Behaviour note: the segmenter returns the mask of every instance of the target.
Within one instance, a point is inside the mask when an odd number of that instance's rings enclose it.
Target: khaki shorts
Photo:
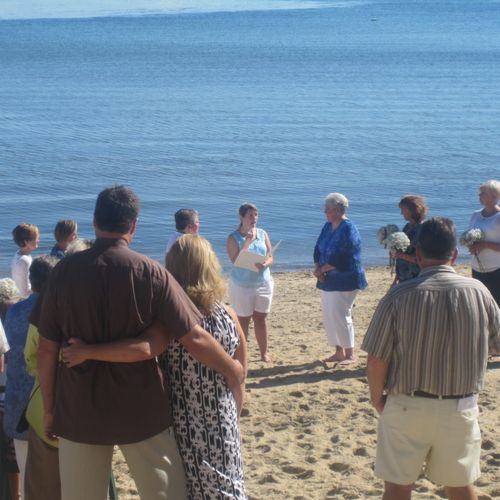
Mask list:
[[[417,480],[423,469],[426,475],[432,482],[446,486],[457,487],[469,485],[480,476],[479,464],[481,448],[481,436],[477,418],[478,412],[477,403],[464,405],[465,400],[451,399],[442,400],[402,395],[389,395],[386,405],[379,419],[378,425],[375,475],[383,480],[400,485],[409,485]],[[462,406],[472,406],[463,410]]]

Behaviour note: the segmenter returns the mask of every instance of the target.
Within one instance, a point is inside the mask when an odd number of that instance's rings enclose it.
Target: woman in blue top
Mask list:
[[[227,252],[230,259],[233,264],[242,250],[246,250],[263,256],[264,260],[260,263],[255,264],[255,271],[233,265],[230,276],[229,293],[231,304],[237,315],[247,340],[250,321],[253,317],[255,333],[261,356],[261,360],[267,362],[271,361],[268,351],[268,338],[266,318],[270,311],[271,307],[274,286],[269,267],[273,264],[271,241],[265,231],[257,227],[258,217],[258,209],[253,203],[244,203],[239,208],[240,223],[237,229],[227,237]]]
[[[321,289],[323,320],[329,344],[336,347],[336,353],[322,361],[326,362],[340,362],[343,366],[354,362],[354,331],[351,312],[355,298],[359,290],[366,288],[367,283],[361,261],[361,241],[359,233],[355,226],[346,216],[346,210],[348,206],[348,199],[340,193],[330,193],[325,199],[325,206],[324,210],[328,221],[324,226],[317,241],[314,251],[315,270],[314,274],[317,278],[317,288]]]

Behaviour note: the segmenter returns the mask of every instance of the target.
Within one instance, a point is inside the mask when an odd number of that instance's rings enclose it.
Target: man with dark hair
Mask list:
[[[427,478],[445,486],[450,499],[477,499],[472,483],[480,476],[479,464],[481,440],[478,422],[477,395],[483,384],[489,350],[500,351],[500,311],[488,290],[477,280],[457,275],[451,266],[457,257],[455,228],[451,220],[437,217],[422,223],[416,249],[416,258],[421,270],[419,276],[391,288],[378,305],[361,346],[368,354],[367,372],[372,404],[379,414],[377,447],[375,474],[385,481],[384,500],[405,500],[410,498],[413,484],[421,473],[424,462]]]
[[[142,499],[185,499],[186,495],[183,467],[174,438],[167,394],[155,358],[133,363],[124,358],[116,363],[89,361],[72,369],[58,364],[60,346],[74,336],[88,343],[102,343],[135,337],[154,322],[160,322],[169,336],[178,339],[193,356],[225,377],[230,387],[238,386],[245,376],[241,364],[230,357],[213,337],[199,326],[200,314],[173,277],[158,263],[129,249],[136,227],[139,203],[133,192],[122,186],[116,186],[99,193],[94,213],[95,245],[90,249],[65,257],[54,270],[45,294],[38,326],[41,335],[38,356],[38,363],[45,413],[45,428],[48,436],[59,436],[59,449],[62,497],[66,500],[105,500],[114,444],[119,445],[126,459]],[[165,342],[160,346],[152,345],[147,357],[152,358],[165,348],[167,336],[165,332]]]
[[[189,208],[185,208],[177,211],[174,216],[176,225],[176,231],[170,236],[166,246],[166,254],[178,238],[184,234],[198,234],[200,226],[199,216],[197,210]]]

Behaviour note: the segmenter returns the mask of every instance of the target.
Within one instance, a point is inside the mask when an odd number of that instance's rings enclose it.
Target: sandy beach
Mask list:
[[[275,299],[269,323],[271,353],[275,362],[268,365],[260,361],[255,340],[251,335],[249,346],[250,360],[246,398],[241,423],[246,483],[249,498],[254,500],[267,498],[289,500],[380,498],[382,493],[382,482],[373,476],[377,418],[369,402],[367,381],[365,373],[366,355],[358,349],[359,362],[347,367],[319,364],[317,360],[331,354],[332,350],[326,342],[321,319],[319,291],[315,290],[315,280],[310,272],[275,273]],[[498,395],[500,391],[500,360],[489,363],[485,386],[479,400],[482,435],[481,476],[476,485],[480,499],[500,498],[500,405]],[[369,288],[358,295],[354,312],[356,343],[359,347],[376,305],[388,288],[392,280],[389,269],[380,267],[367,269]],[[119,498],[130,500],[139,498],[120,453],[115,453],[115,467]],[[444,498],[444,490],[421,477],[416,484],[414,498],[429,499]],[[468,266],[458,266],[458,272],[470,276]]]

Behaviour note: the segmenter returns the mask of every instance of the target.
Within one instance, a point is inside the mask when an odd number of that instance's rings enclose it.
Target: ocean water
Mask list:
[[[402,194],[415,193],[426,196],[432,214],[453,217],[459,230],[466,229],[471,212],[479,208],[478,187],[484,180],[500,177],[500,29],[499,1],[430,1],[256,2],[247,3],[178,4],[178,9],[163,10],[157,1],[148,9],[118,12],[112,5],[105,11],[72,11],[58,19],[15,19],[15,11],[0,8],[0,93],[0,276],[9,275],[9,262],[15,250],[10,230],[21,221],[37,223],[43,235],[38,255],[51,248],[54,223],[61,218],[77,219],[82,237],[92,237],[92,212],[96,196],[102,188],[119,182],[134,188],[143,203],[134,248],[160,260],[178,207],[196,207],[200,212],[203,235],[209,238],[226,267],[225,238],[238,225],[237,209],[242,201],[256,202],[261,214],[260,226],[267,230],[273,242],[283,240],[275,259],[277,271],[310,267],[313,246],[324,221],[323,200],[327,193],[338,190],[350,198],[349,214],[361,232],[365,265],[386,264],[387,254],[374,237],[379,226],[391,223],[404,224],[397,205]],[[247,10],[233,6],[247,4]]]

